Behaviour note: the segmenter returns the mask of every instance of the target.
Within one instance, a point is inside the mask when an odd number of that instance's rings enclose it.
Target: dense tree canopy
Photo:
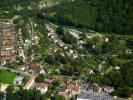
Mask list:
[[[44,81],[44,75],[42,74],[40,74],[36,77],[35,81],[38,83],[40,83]]]
[[[43,95],[41,95],[40,91],[34,90],[20,90],[14,93],[8,93],[6,99],[7,100],[46,100],[46,97]]]
[[[75,0],[75,2],[62,3],[62,4],[51,9],[50,10],[48,9],[49,16],[50,20],[55,21],[58,23],[64,24],[67,25],[73,25],[79,27],[86,27],[90,29],[102,32],[113,32],[121,34],[129,34],[133,33],[132,26],[133,28],[133,10],[132,6],[133,4],[132,0]]]

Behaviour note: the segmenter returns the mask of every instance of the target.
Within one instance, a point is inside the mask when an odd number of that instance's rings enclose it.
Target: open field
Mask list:
[[[13,81],[16,76],[16,74],[8,71],[6,70],[0,70],[0,82],[3,83],[8,84],[12,84]]]

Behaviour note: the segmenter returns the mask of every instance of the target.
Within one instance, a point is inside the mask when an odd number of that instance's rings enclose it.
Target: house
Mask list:
[[[117,66],[113,68],[116,70],[120,70],[120,68],[121,67]]]
[[[42,94],[46,93],[48,90],[48,84],[41,82],[43,83],[38,83],[36,87],[36,90],[39,90],[41,93]]]
[[[100,93],[102,90],[102,89],[98,84],[94,83],[92,89],[93,87],[93,91],[96,92]]]
[[[78,54],[76,53],[74,54],[73,55],[73,59],[76,59],[78,56]]]
[[[102,70],[102,66],[103,68],[102,64],[99,64],[97,67],[98,71],[101,72]]]
[[[60,55],[64,57],[65,56],[64,52],[60,52]]]
[[[70,54],[73,54],[74,52],[71,48],[69,51]]]
[[[64,50],[67,50],[69,48],[66,46],[64,46]]]
[[[6,92],[6,90],[9,85],[10,84],[0,84],[0,91],[2,92]]]
[[[67,82],[61,85],[59,94],[70,97],[73,95],[75,95],[79,93],[80,92],[80,88],[79,84],[74,81],[70,81],[68,80]]]
[[[94,74],[94,73],[93,69],[90,69],[89,67],[88,72],[90,75]]]
[[[19,76],[18,76],[14,79],[13,83],[16,85],[21,85],[24,78],[25,77]]]
[[[129,49],[124,51],[126,52],[124,53],[128,54],[132,54],[133,52],[133,50]]]
[[[75,52],[71,49],[70,48],[67,52],[66,50],[66,54],[69,56],[72,56],[74,53]]]
[[[32,72],[41,73],[39,74],[45,73],[45,72],[42,67],[41,69],[40,66],[37,65],[31,62],[30,62],[28,66],[29,66],[29,71]]]
[[[109,38],[105,36],[101,37],[101,40],[104,42],[108,42],[109,40]]]
[[[59,41],[55,39],[54,38],[53,42],[56,43]]]
[[[38,44],[39,42],[39,37],[37,36],[33,36],[31,37],[32,45]]]
[[[107,93],[110,93],[114,91],[114,87],[106,86],[104,88],[103,86],[103,91]]]
[[[48,37],[51,36],[51,33],[48,33]]]
[[[47,79],[45,79],[44,82],[45,83],[49,85],[53,83],[53,80]]]
[[[25,71],[26,69],[26,67],[24,66],[20,66],[18,69],[21,71]]]
[[[54,39],[55,36],[54,37],[52,34],[51,39]]]
[[[58,48],[54,48],[53,51],[56,52],[60,49]]]
[[[30,77],[27,82],[23,88],[24,89],[28,89],[26,90],[30,89],[30,88],[33,84],[35,80],[35,77],[34,76],[30,76]]]
[[[64,43],[60,41],[58,42],[60,47],[63,47],[64,45]]]

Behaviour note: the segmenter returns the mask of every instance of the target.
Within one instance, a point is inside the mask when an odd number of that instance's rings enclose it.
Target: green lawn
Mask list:
[[[8,84],[12,84],[13,81],[16,76],[16,74],[5,70],[0,70],[0,82],[3,83]]]

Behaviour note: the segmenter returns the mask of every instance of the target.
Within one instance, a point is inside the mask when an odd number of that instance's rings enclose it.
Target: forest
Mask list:
[[[132,27],[133,29],[133,6],[132,8],[133,3],[132,0],[76,0],[73,2],[63,2],[59,5],[55,6],[50,9],[46,9],[45,11],[47,12],[47,16],[44,16],[51,21],[61,24],[66,25],[73,26],[81,28],[86,28],[100,32],[107,33],[111,33],[124,34],[122,35],[128,34],[132,34],[133,32]]]

